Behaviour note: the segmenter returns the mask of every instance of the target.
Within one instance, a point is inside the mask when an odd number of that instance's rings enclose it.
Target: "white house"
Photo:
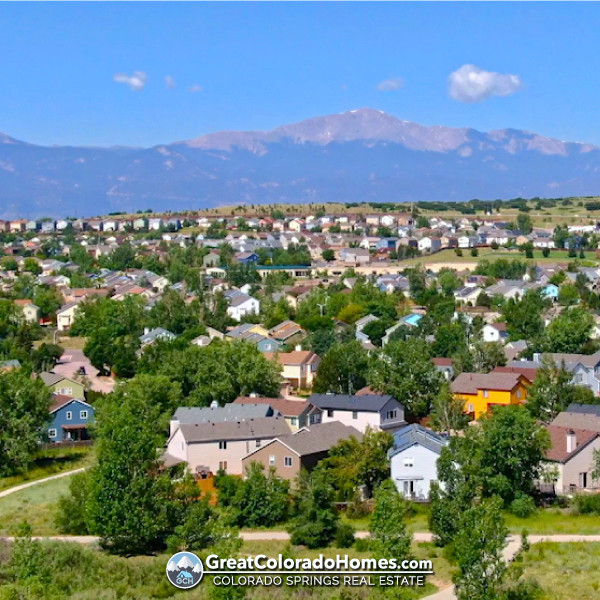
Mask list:
[[[394,435],[394,445],[388,452],[391,469],[391,476],[400,494],[408,498],[428,500],[432,481],[437,481],[437,462],[443,447],[448,443],[445,438],[417,424],[413,424],[398,431]]]
[[[240,321],[244,315],[257,314],[260,312],[260,303],[257,299],[238,290],[230,290],[224,294],[229,304],[227,312],[235,321]]]
[[[62,306],[59,310],[56,315],[57,321],[57,327],[58,331],[66,331],[70,328],[74,321],[76,312],[79,302],[80,301],[74,301],[66,304]]]
[[[508,334],[506,328],[506,323],[500,322],[483,325],[482,330],[482,336],[484,342],[500,342],[505,343],[508,338]]]

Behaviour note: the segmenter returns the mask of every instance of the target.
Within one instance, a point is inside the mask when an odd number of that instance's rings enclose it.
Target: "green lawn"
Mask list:
[[[505,514],[508,527],[512,533],[521,533],[524,528],[530,534],[578,534],[587,535],[600,534],[600,516],[573,514],[567,509],[551,509],[539,509],[531,517],[524,519],[519,518],[509,513]]]
[[[555,543],[546,542],[532,545],[528,552],[524,553],[523,558],[524,575],[534,577],[544,590],[544,600],[597,600],[600,596],[600,543]]]
[[[32,465],[26,472],[17,474],[9,477],[0,478],[0,491],[25,483],[37,480],[63,472],[83,467],[87,467],[91,465],[94,459],[94,450],[93,446],[85,446],[87,447],[60,448],[42,451],[36,456]]]
[[[54,524],[54,519],[57,503],[60,496],[68,493],[70,477],[66,477],[48,481],[14,493],[0,499],[0,535],[12,535],[16,533],[20,523],[26,521],[32,526],[32,535],[37,536],[55,535],[59,533]]]

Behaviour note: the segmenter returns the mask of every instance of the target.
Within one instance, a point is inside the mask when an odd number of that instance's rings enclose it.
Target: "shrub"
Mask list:
[[[339,548],[349,548],[354,544],[355,540],[355,531],[353,526],[347,523],[340,523],[337,528],[335,540],[336,546]]]
[[[513,500],[510,505],[510,509],[511,513],[520,518],[526,518],[532,515],[535,510],[535,503],[532,497],[527,495],[521,495]]]
[[[577,511],[581,514],[593,514],[600,515],[600,494],[591,494],[589,495],[580,495],[576,496],[574,500]]]
[[[359,538],[355,540],[355,542],[354,546],[357,552],[368,552],[370,549],[370,541],[372,541],[368,538]]]

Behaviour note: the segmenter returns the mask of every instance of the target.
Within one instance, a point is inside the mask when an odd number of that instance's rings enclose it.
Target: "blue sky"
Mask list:
[[[264,129],[314,116],[368,106],[427,125],[469,126],[484,130],[512,127],[532,130],[551,137],[600,144],[600,6],[596,3],[155,3],[24,3],[3,3],[0,15],[0,131],[32,143],[91,145],[150,145],[184,139],[223,129]],[[449,94],[449,75],[456,72],[455,98]],[[469,74],[483,87],[468,89]]]

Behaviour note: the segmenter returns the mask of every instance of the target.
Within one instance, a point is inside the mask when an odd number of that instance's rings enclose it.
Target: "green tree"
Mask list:
[[[411,558],[411,536],[406,527],[407,503],[399,494],[394,484],[390,479],[386,479],[375,491],[374,509],[370,519],[369,529],[371,534],[371,550],[374,558],[379,559],[385,558],[389,559],[394,558],[399,561]]]
[[[333,503],[334,491],[332,486],[320,471],[314,471],[309,475],[303,472],[299,478],[297,497],[297,515],[289,529],[292,544],[299,545],[304,545],[311,549],[326,547],[335,537],[339,522],[339,518]]]
[[[470,347],[471,359],[471,363],[473,371],[483,373],[489,373],[497,366],[502,366],[506,365],[506,356],[502,344],[498,342],[485,342],[479,339]]]
[[[96,412],[97,464],[91,471],[88,504],[86,512],[89,531],[101,537],[101,544],[112,552],[120,554],[135,554],[146,553],[164,546],[166,538],[171,528],[170,517],[171,504],[169,500],[172,489],[169,475],[159,475],[157,450],[161,445],[162,439],[157,433],[157,423],[160,413],[159,409],[140,393],[124,393],[110,396],[99,405]]]
[[[574,307],[566,309],[547,326],[546,331],[544,346],[545,351],[555,353],[577,353],[581,352],[585,344],[589,342],[590,334],[594,325],[594,321],[593,317],[587,310],[580,307]]]
[[[392,325],[389,321],[382,319],[377,319],[379,320],[369,322],[362,330],[363,334],[367,335],[372,344],[381,348],[382,340],[386,333],[386,330]]]
[[[463,515],[460,528],[455,538],[454,549],[458,570],[454,578],[458,600],[496,600],[502,597],[501,588],[506,568],[502,555],[508,532],[501,511],[501,500],[488,498],[468,509]]]
[[[349,500],[355,497],[356,492],[360,486],[365,485],[369,498],[378,486],[389,477],[390,468],[387,453],[393,442],[393,437],[387,432],[376,432],[368,427],[362,439],[351,437],[343,440],[330,449],[328,456],[320,462],[317,468],[327,472],[328,479],[344,500]]]
[[[284,521],[288,518],[289,502],[289,482],[276,475],[275,469],[271,469],[265,475],[263,465],[253,461],[246,471],[245,479],[238,486],[230,505],[232,522],[240,526],[251,527],[270,526]]]
[[[329,249],[325,249],[322,253],[322,256],[325,261],[330,262],[334,260],[335,260],[335,254],[333,250]]]
[[[428,414],[433,403],[440,390],[442,379],[431,359],[429,347],[425,341],[420,339],[411,339],[406,341],[391,341],[375,356],[370,373],[370,383],[375,389],[393,396],[406,407],[409,413],[415,416],[424,416]]]
[[[57,363],[64,351],[62,347],[54,344],[47,344],[44,342],[36,349],[32,351],[31,356],[34,371],[36,372],[51,371]]]
[[[63,495],[59,498],[58,504],[55,516],[55,523],[59,531],[64,534],[75,535],[85,535],[89,534],[88,524],[86,518],[86,510],[89,493],[89,475],[85,472],[72,475],[69,482],[69,494]]]
[[[51,398],[49,390],[40,379],[31,379],[24,371],[15,370],[0,374],[0,476],[5,476],[28,467],[38,446],[41,431],[49,420],[49,409]]]
[[[550,358],[542,357],[542,366],[537,372],[533,383],[528,392],[528,400],[526,406],[532,416],[546,423],[550,423],[555,418],[557,414],[565,410],[572,403],[594,404],[600,401],[589,388],[573,384],[573,374],[565,368],[564,363],[558,364]]]
[[[542,314],[546,303],[538,291],[529,291],[519,300],[511,298],[504,305],[502,310],[507,326],[507,330],[511,340],[517,340],[521,339],[534,340],[538,338],[542,333],[544,329],[544,325]]]
[[[430,416],[430,423],[432,428],[437,431],[449,433],[455,432],[464,429],[469,420],[468,416],[464,413],[464,401],[454,396],[449,385],[445,383],[441,387],[439,394],[434,399]]]
[[[558,302],[563,306],[571,306],[577,304],[579,301],[580,293],[578,288],[576,285],[569,283],[564,283],[559,289],[558,298]]]
[[[499,495],[507,505],[518,495],[531,495],[534,482],[539,476],[546,451],[551,447],[548,433],[544,427],[537,423],[523,405],[516,406],[499,406],[490,417],[484,420],[481,427],[480,450],[477,454],[480,458],[479,464],[483,487],[483,494],[486,496]],[[470,440],[478,440],[474,435]]]
[[[359,341],[354,340],[350,342],[333,344],[322,359],[319,365],[313,387],[314,391],[318,393],[331,392],[343,394],[353,394],[366,385],[366,378],[369,362],[368,354]]]

